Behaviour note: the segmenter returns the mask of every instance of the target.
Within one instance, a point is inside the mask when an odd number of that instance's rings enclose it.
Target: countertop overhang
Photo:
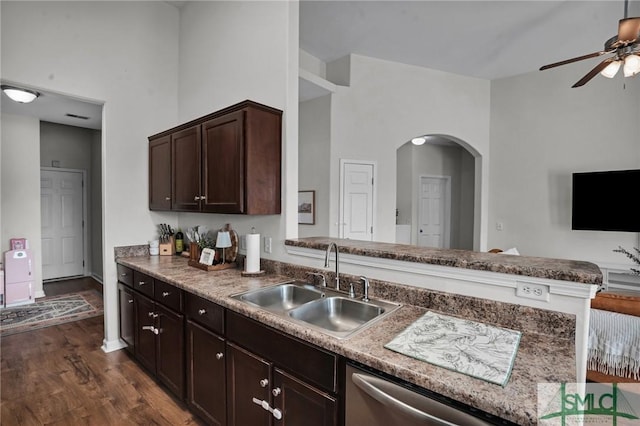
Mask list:
[[[480,252],[466,250],[420,247],[412,245],[363,241],[325,237],[307,237],[309,238],[289,239],[285,240],[285,247],[299,247],[308,249],[325,250],[330,243],[334,242],[339,246],[340,254],[347,254],[380,259],[387,259],[418,264],[424,264],[500,273],[584,284],[602,284],[602,273],[596,264],[583,261]]]
[[[292,322],[279,316],[229,297],[242,292],[288,281],[290,277],[274,274],[257,277],[243,277],[237,269],[207,272],[189,266],[185,258],[165,256],[141,256],[137,257],[118,258],[117,262],[140,271],[216,303],[224,307],[322,348],[377,369],[450,398],[464,403],[518,424],[537,424],[537,383],[575,382],[575,348],[573,339],[524,332],[510,379],[505,387],[489,383],[390,351],[383,346],[408,326],[427,312],[425,308],[405,304],[394,313],[347,339],[338,339]]]

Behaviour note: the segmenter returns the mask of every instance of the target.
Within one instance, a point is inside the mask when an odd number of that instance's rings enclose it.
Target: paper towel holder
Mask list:
[[[241,272],[241,276],[246,277],[256,277],[260,276],[265,275],[265,271],[263,270],[248,272],[246,270],[247,256],[245,256],[244,261],[244,267],[243,267]],[[255,227],[251,227],[251,234],[256,234],[256,232]]]

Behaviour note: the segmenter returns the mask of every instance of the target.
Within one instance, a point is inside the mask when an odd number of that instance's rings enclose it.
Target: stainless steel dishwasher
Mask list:
[[[438,401],[431,396],[427,396],[425,389],[420,392],[412,388],[407,384],[389,377],[384,377],[382,373],[349,363],[346,367],[346,385],[345,426],[370,426],[457,425],[472,426],[498,424],[511,424],[511,423],[459,403],[441,398],[443,402]]]

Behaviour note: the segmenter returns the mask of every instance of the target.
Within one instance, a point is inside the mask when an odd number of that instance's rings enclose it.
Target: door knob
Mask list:
[[[277,397],[278,396],[281,394],[281,389],[279,387],[275,387],[277,388],[272,389],[272,392],[273,396]]]
[[[260,386],[263,387],[263,388],[268,386],[269,382],[269,380],[265,378],[265,379],[260,380]]]
[[[199,315],[204,315],[206,313],[206,309],[199,309],[198,312]]]
[[[224,355],[222,354],[224,353],[218,352],[220,353],[216,353],[216,359],[218,359],[218,360],[222,359]]]

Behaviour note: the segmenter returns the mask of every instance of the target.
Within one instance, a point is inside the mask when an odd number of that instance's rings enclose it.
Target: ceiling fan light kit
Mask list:
[[[613,54],[615,55],[603,60],[571,87],[581,87],[598,74],[608,78],[613,78],[624,63],[623,72],[625,77],[632,77],[640,73],[640,17],[627,18],[628,0],[625,0],[625,17],[619,21],[618,30],[618,34],[606,41],[603,50],[589,54],[542,66],[539,70],[544,70],[571,63],[600,56],[604,54]]]

